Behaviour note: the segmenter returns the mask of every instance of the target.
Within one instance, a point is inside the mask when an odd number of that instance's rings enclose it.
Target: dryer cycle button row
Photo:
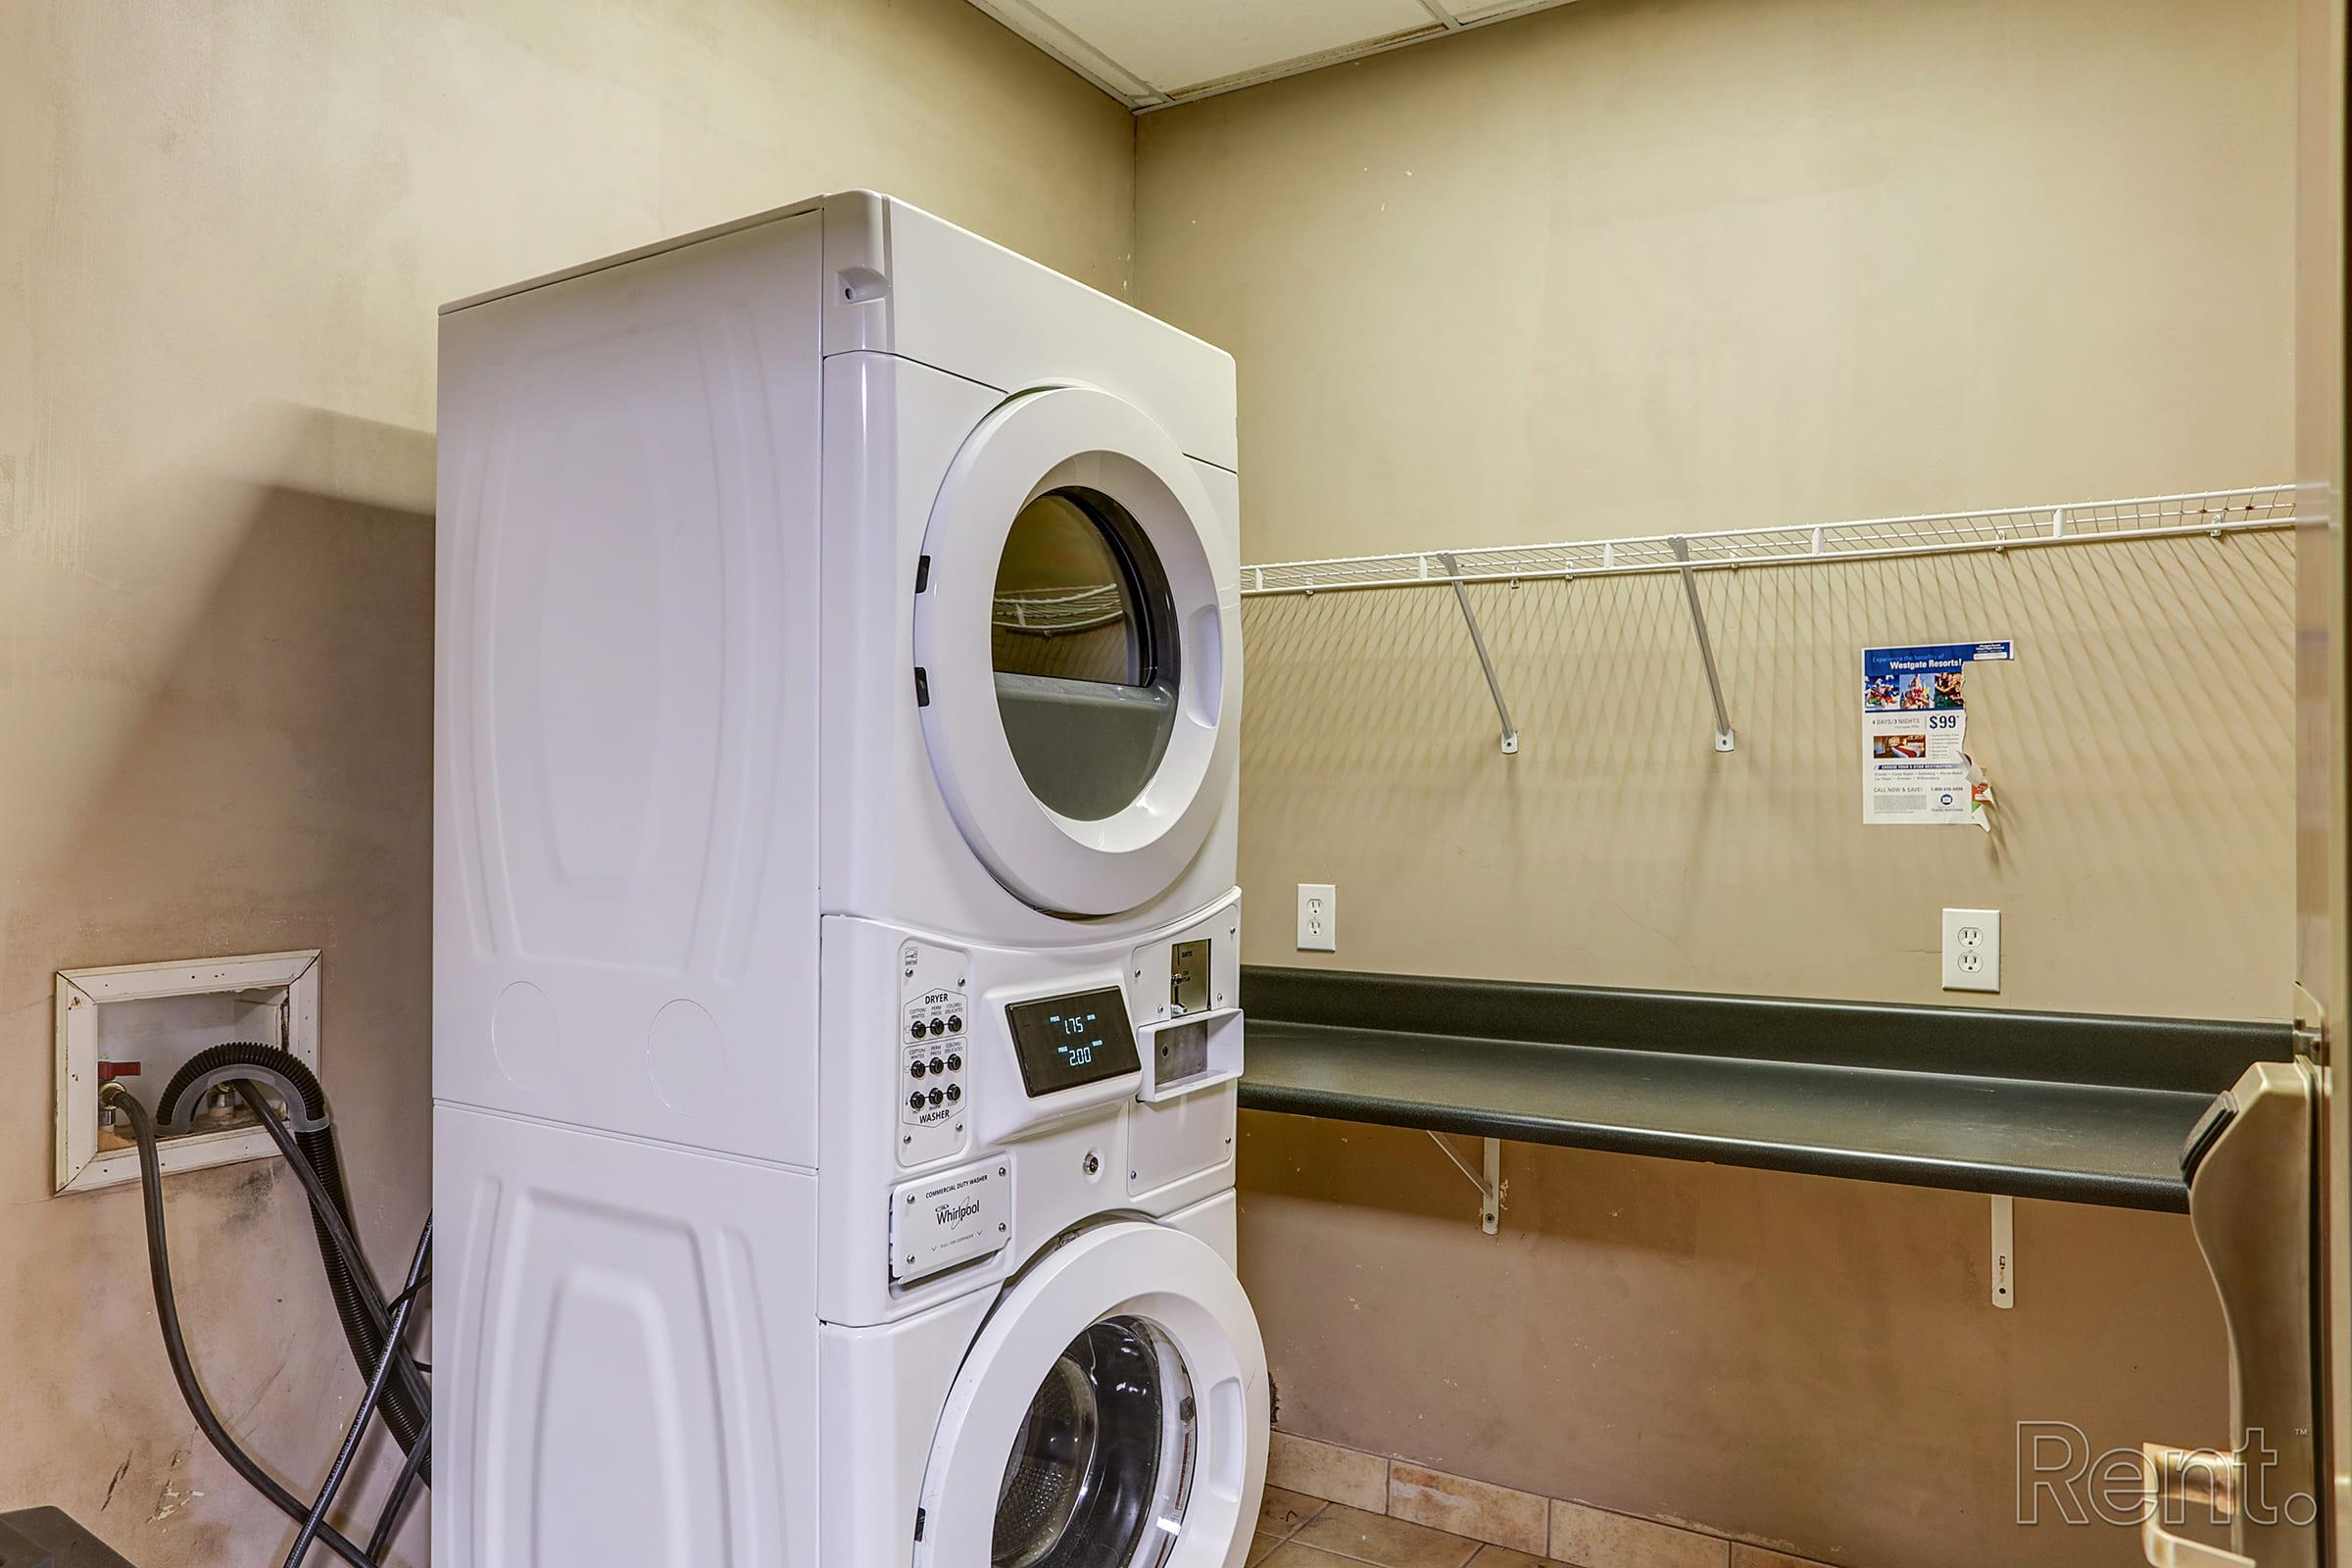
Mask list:
[[[908,1038],[916,1040],[950,1034],[961,1034],[963,1022],[959,1015],[950,1015],[944,1019],[936,1017],[929,1020],[914,1019],[909,1023]]]

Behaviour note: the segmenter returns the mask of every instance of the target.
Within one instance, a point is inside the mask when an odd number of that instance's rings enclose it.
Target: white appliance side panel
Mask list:
[[[661,1568],[816,1568],[815,1428],[814,1178],[794,1170],[442,1105],[436,1112],[435,1204],[441,1291],[431,1329],[435,1375],[433,1560],[445,1568],[574,1568],[589,1562]]]
[[[1238,879],[1239,812],[1241,794],[1239,780],[1240,747],[1230,753],[1227,804],[1198,853],[1184,884],[1191,899],[1210,885],[1230,886]],[[1215,506],[1227,531],[1227,545],[1211,555],[1219,580],[1220,599],[1235,608],[1235,626],[1241,625],[1241,516],[1238,475],[1196,461],[1194,469]],[[1229,664],[1240,665],[1243,678],[1239,684],[1245,707],[1248,684],[1243,649],[1238,640],[1221,651]],[[1226,714],[1226,722],[1239,725],[1241,713]]]
[[[826,199],[828,288],[826,353],[873,350],[892,353],[1011,391],[1054,381],[1078,381],[1102,388],[1150,413],[1188,454],[1238,470],[1237,389],[1231,355],[1149,315],[916,208],[859,191]]]
[[[1184,1231],[1211,1247],[1238,1272],[1238,1198],[1235,1192],[1227,1190],[1185,1208],[1165,1215],[1159,1222]]]
[[[532,290],[443,318],[438,506],[435,1096],[449,1100],[803,1164],[812,1161],[819,613],[820,233],[813,212]]]
[[[1209,551],[1221,589],[1230,586],[1232,603],[1238,605],[1241,585],[1242,532],[1238,474],[1195,458],[1193,471],[1214,503],[1223,531],[1220,543]]]
[[[1237,1093],[1231,1082],[1154,1103],[1138,1102],[1127,1107],[1127,1191],[1141,1200],[1182,1182],[1214,1171],[1223,1171],[1223,1181],[1231,1183],[1236,1142]]]
[[[1202,849],[1166,894],[1122,915],[1081,922],[1042,913],[1004,889],[964,841],[943,798],[923,734],[913,684],[913,594],[933,505],[956,453],[1002,397],[990,388],[881,353],[849,353],[827,358],[824,368],[824,600],[828,612],[828,666],[818,750],[829,823],[821,849],[822,908],[970,939],[1042,948],[1090,945],[1116,935],[1154,930],[1219,902],[1234,886],[1237,849],[1238,779]],[[1233,475],[1196,464],[1228,527],[1237,502]],[[1238,555],[1227,549],[1216,561],[1220,581],[1238,582]]]
[[[913,1528],[926,1467],[949,1389],[998,1294],[992,1287],[951,1299],[922,1313],[880,1327],[855,1328],[826,1324],[820,1329],[821,1492],[826,1503],[820,1515],[821,1561],[829,1568],[903,1568],[913,1556]]]

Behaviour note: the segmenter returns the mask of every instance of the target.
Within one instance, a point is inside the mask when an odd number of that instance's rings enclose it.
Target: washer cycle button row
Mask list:
[[[935,1087],[927,1093],[918,1090],[909,1094],[907,1103],[910,1110],[919,1111],[927,1107],[937,1107],[943,1104],[959,1102],[962,1096],[961,1086],[951,1084],[944,1090]]]
[[[934,1075],[959,1070],[963,1063],[959,1054],[952,1054],[943,1058],[933,1056],[927,1063],[919,1058],[908,1062],[909,1075],[919,1079],[927,1072]]]

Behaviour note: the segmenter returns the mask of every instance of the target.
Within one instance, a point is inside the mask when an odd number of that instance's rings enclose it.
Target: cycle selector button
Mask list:
[[[910,1038],[917,1039],[925,1038],[926,1028],[922,1020],[918,1019],[912,1022],[910,1026]]]
[[[908,1098],[908,1105],[910,1110],[918,1111],[925,1107],[926,1102],[926,1096],[920,1091],[914,1091]]]
[[[959,1071],[964,1063],[959,1054],[951,1054],[945,1059],[945,1065],[948,1071]]]
[[[947,1065],[941,1058],[933,1057],[928,1064],[929,1071],[935,1075],[944,1074],[947,1070]]]
[[[961,1033],[963,1022],[959,1015],[951,1014],[947,1020],[947,1028],[950,1033]]]
[[[924,1061],[918,1059],[909,1062],[908,1069],[911,1076],[917,1078],[923,1077],[928,1067]]]
[[[942,1035],[947,1032],[947,1026],[944,1020],[937,1018],[933,1018],[928,1025],[928,1033],[934,1037]]]
[[[949,1103],[957,1103],[963,1096],[959,1085],[950,1084],[945,1091],[945,1098]]]
[[[936,1107],[945,1102],[946,1096],[941,1089],[935,1088],[928,1092],[927,1100],[929,1104]]]

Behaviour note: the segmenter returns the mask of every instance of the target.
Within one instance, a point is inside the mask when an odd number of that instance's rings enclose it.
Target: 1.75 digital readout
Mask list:
[[[1026,1093],[1033,1098],[1139,1071],[1140,1061],[1122,992],[1115,986],[1096,991],[1012,1004],[1004,1008]]]

